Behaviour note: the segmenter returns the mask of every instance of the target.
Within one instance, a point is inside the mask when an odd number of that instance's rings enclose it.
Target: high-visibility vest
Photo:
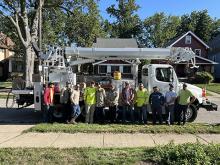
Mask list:
[[[86,104],[91,105],[96,103],[96,88],[94,87],[87,87],[86,89],[85,87],[84,99]]]
[[[137,107],[141,107],[145,104],[148,104],[149,96],[149,95],[148,91],[144,88],[145,89],[141,90],[138,89],[136,93],[136,103]]]

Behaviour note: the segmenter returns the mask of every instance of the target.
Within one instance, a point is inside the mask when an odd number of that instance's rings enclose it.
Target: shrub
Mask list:
[[[206,145],[198,143],[193,144],[187,143],[189,144],[177,145],[177,146],[171,143],[171,144],[165,146],[161,146],[154,148],[152,153],[153,157],[153,161],[157,162],[159,164],[168,164],[172,165],[181,164],[203,164],[207,165],[218,164],[220,163],[220,158],[219,160],[220,154],[220,149],[219,145],[209,144],[211,145]]]
[[[197,72],[195,76],[195,79],[196,83],[203,83],[207,84],[211,83],[214,79],[212,75],[210,73],[203,71],[201,72]]]

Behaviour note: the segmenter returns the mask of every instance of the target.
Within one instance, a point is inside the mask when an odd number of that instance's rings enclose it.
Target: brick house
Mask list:
[[[0,33],[0,80],[3,81],[7,79],[12,71],[11,58],[14,54],[14,53],[13,49],[14,45],[13,41],[11,39],[1,32]]]
[[[188,64],[184,62],[177,64],[173,64],[176,71],[178,77],[185,77],[190,75],[194,75],[195,71],[205,71],[209,72],[213,74],[214,72],[214,65],[217,64],[217,63],[213,61],[208,58],[208,54],[210,47],[203,41],[191,31],[189,31],[183,35],[176,38],[170,41],[167,45],[168,48],[175,47],[188,47],[192,49],[195,52],[196,56],[196,65],[200,66],[199,67],[198,69],[189,69]]]
[[[209,52],[208,55],[210,60],[214,60],[213,61],[218,63],[218,64],[214,66],[214,73],[215,81],[220,82],[220,35],[218,35],[209,42],[210,47],[211,47]]]

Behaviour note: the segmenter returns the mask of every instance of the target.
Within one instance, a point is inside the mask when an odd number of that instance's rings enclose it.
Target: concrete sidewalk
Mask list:
[[[188,143],[189,142],[194,143],[198,141],[205,144],[212,143],[220,143],[220,134],[199,134],[195,135],[189,134],[143,134],[140,133],[134,134],[116,134],[102,133],[98,134],[94,133],[78,133],[74,134],[62,133],[26,133],[22,134],[22,131],[33,126],[31,125],[0,125],[0,148],[9,147],[56,147],[60,148],[83,147],[101,147],[99,148],[106,147],[152,147],[158,145],[163,145],[172,142],[176,144]]]

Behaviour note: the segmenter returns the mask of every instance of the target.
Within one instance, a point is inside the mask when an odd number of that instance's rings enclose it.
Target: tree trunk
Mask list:
[[[26,83],[26,87],[30,87],[32,83],[32,76],[33,72],[32,70],[34,69],[31,69],[35,66],[33,66],[31,58],[32,54],[32,49],[31,51],[32,47],[30,46],[29,45],[26,49],[25,56],[26,57],[25,60],[25,77],[24,75]]]

